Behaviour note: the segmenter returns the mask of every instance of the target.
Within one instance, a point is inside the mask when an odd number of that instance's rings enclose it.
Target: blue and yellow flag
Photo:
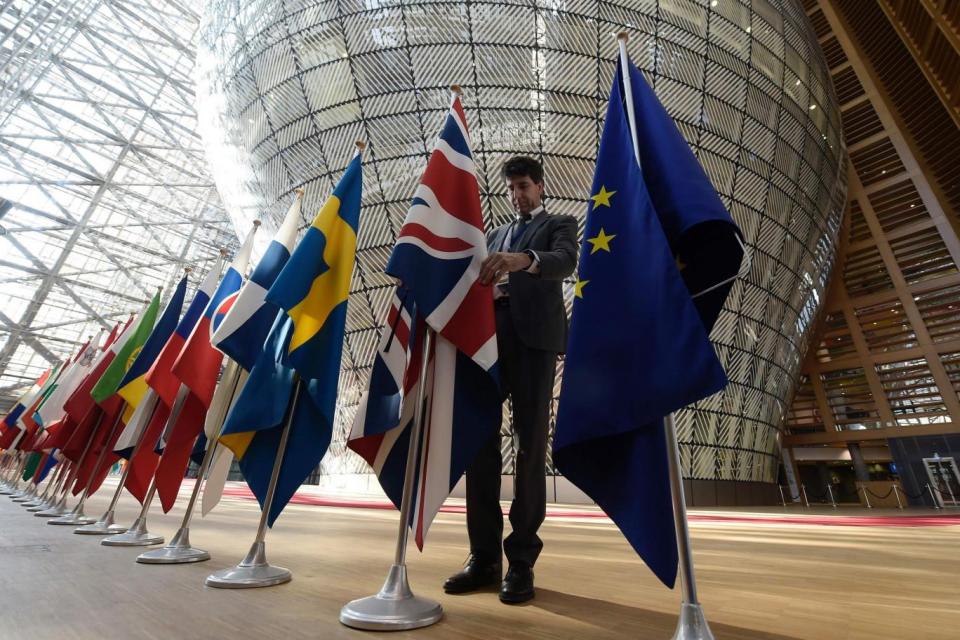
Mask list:
[[[268,521],[271,526],[297,489],[319,463],[329,444],[332,432],[345,326],[347,299],[354,264],[362,188],[361,157],[357,154],[268,292],[266,299],[281,308],[263,348],[238,399],[227,418],[219,440],[233,451],[248,484],[262,506],[286,415],[290,408],[297,375],[302,379],[303,386],[293,414],[289,439]]]
[[[592,497],[612,519],[658,578],[672,588],[678,564],[663,416],[722,389],[728,382],[708,336],[742,258],[739,232],[691,150],[639,71],[624,59],[630,89],[623,80],[623,65],[618,67],[608,107],[588,209],[574,298],[571,331],[565,361],[554,443],[554,460],[562,474]],[[636,132],[631,133],[628,106],[636,113]]]

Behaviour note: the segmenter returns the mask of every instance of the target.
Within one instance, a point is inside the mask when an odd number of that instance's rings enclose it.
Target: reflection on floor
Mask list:
[[[287,585],[251,591],[220,591],[203,587],[205,575],[240,561],[253,538],[258,516],[256,505],[235,485],[218,509],[190,529],[193,544],[211,551],[213,560],[195,565],[147,566],[133,562],[142,549],[107,548],[67,527],[51,527],[5,497],[0,497],[0,573],[3,581],[2,638],[286,638],[370,638],[337,623],[339,608],[349,600],[378,591],[392,557],[398,515],[377,502],[346,507],[330,505],[365,501],[357,497],[308,495],[288,508],[266,540],[270,561],[292,569],[295,579]],[[717,639],[954,639],[960,624],[956,590],[959,514],[911,511],[887,512],[822,508],[694,510],[691,525],[702,601]],[[553,506],[541,533],[546,547],[536,568],[538,597],[525,607],[502,606],[493,591],[457,597],[442,594],[442,579],[459,568],[467,553],[462,503],[454,501],[432,526],[423,555],[411,547],[409,567],[413,591],[442,602],[446,618],[433,627],[389,637],[434,639],[670,638],[675,624],[680,595],[663,588],[636,557],[610,522],[594,509],[578,506]],[[168,515],[150,514],[150,531],[172,535],[182,516],[182,502]],[[87,514],[99,515],[112,492],[109,484],[88,503]],[[137,513],[134,499],[123,496],[117,518],[127,525]]]

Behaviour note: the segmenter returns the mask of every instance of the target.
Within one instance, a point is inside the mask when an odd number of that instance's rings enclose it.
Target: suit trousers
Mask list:
[[[545,467],[550,407],[553,391],[557,353],[528,347],[519,338],[510,315],[510,307],[499,302],[496,306],[496,321],[500,376],[504,401],[509,396],[512,402],[514,434],[517,440],[514,492],[509,514],[512,531],[502,543],[508,562],[533,566],[543,546],[537,532],[545,517],[546,503]],[[498,420],[496,431],[468,469],[466,483],[467,524],[472,554],[484,562],[500,562],[504,521],[499,501],[502,468],[500,424]]]

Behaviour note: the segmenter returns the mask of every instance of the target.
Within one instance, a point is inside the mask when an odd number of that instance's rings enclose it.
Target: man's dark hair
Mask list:
[[[505,179],[524,176],[529,177],[534,183],[543,184],[543,169],[541,163],[532,157],[524,156],[514,156],[505,161],[501,169],[501,176]]]

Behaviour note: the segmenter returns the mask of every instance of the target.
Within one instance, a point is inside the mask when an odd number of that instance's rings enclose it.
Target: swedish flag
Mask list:
[[[347,297],[354,264],[362,188],[361,157],[357,154],[268,292],[266,299],[281,308],[261,353],[221,432],[220,441],[233,451],[248,484],[262,507],[284,421],[289,410],[294,410],[288,442],[269,519],[271,525],[300,485],[319,463],[329,444],[332,431],[346,316]],[[303,386],[297,407],[290,407],[297,374],[302,378]]]

